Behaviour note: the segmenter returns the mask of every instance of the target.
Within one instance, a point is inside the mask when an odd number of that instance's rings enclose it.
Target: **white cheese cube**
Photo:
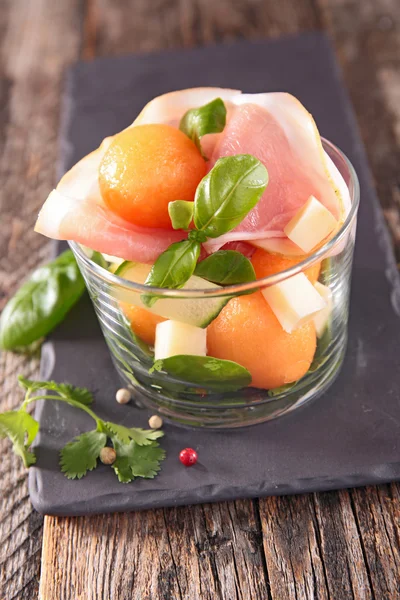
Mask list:
[[[303,273],[299,273],[279,283],[262,290],[262,293],[284,330],[289,333],[311,319],[319,311],[326,307],[326,302]]]
[[[324,285],[317,281],[314,286],[317,291],[326,302],[326,307],[324,308],[314,315],[313,320],[315,325],[316,331],[318,338],[321,338],[325,330],[332,311],[333,302],[332,297],[332,292],[329,287]]]
[[[284,229],[285,235],[304,252],[308,253],[334,230],[337,225],[337,221],[327,208],[314,197],[312,194],[304,205],[290,221]]]
[[[207,351],[206,342],[206,328],[201,328],[181,322],[173,320],[167,320],[156,325],[155,348],[155,360],[163,359],[177,355],[187,355],[206,356]]]

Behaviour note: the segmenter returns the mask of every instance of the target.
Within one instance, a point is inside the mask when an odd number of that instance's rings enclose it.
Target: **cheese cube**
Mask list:
[[[314,197],[312,194],[304,205],[290,221],[284,229],[284,231],[288,238],[300,248],[303,252],[308,253],[331,233],[337,225],[337,221],[327,208]]]
[[[167,320],[156,325],[155,348],[155,360],[163,359],[177,355],[187,355],[206,356],[207,351],[206,342],[206,328],[201,328],[174,320]]]
[[[332,311],[333,303],[332,296],[332,292],[329,287],[324,285],[317,281],[314,286],[317,291],[326,302],[326,307],[324,308],[314,315],[313,320],[315,325],[316,331],[318,338],[321,338],[325,330]]]
[[[319,311],[326,307],[326,302],[303,273],[299,273],[279,283],[264,289],[262,293],[284,330],[289,333],[308,321]]]

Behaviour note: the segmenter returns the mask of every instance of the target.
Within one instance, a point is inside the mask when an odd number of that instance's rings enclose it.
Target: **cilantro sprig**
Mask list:
[[[97,466],[103,449],[109,444],[116,452],[116,459],[111,465],[120,482],[130,482],[137,477],[154,478],[160,470],[160,465],[165,456],[165,452],[156,440],[163,436],[163,432],[138,428],[131,428],[104,420],[98,417],[90,407],[93,401],[92,393],[87,389],[53,381],[33,381],[20,376],[19,381],[20,385],[25,391],[25,398],[19,409],[0,414],[0,437],[8,437],[12,443],[14,452],[20,456],[26,468],[36,463],[35,453],[29,449],[39,430],[39,424],[27,411],[28,405],[38,400],[48,400],[65,402],[74,407],[84,411],[95,421],[96,427],[92,430],[81,434],[66,444],[60,451],[60,466],[63,473],[70,479],[80,479]]]

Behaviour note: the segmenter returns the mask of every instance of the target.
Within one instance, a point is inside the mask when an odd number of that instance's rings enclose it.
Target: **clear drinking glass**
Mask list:
[[[214,428],[236,427],[258,423],[272,419],[298,407],[321,394],[334,381],[344,358],[346,348],[352,261],[355,238],[356,219],[359,200],[359,188],[357,176],[350,162],[341,151],[328,141],[323,140],[324,149],[333,161],[348,186],[351,200],[351,209],[345,222],[334,238],[302,262],[280,273],[250,283],[231,286],[216,290],[172,290],[152,288],[123,279],[92,262],[77,243],[70,243],[84,278],[113,361],[124,386],[131,389],[135,402],[140,406],[148,407],[174,422],[187,425]],[[133,334],[122,313],[121,302],[136,304],[138,296],[145,292],[153,292],[163,299],[195,301],[259,290],[282,281],[322,261],[320,280],[332,292],[332,310],[328,327],[318,343],[313,363],[305,376],[293,384],[271,390],[249,387],[233,392],[216,393],[190,381],[179,380],[163,372],[148,373],[153,363],[152,350]]]

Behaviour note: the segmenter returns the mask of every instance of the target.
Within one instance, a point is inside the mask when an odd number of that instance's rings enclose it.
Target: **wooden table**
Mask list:
[[[32,511],[28,496],[26,472],[5,441],[1,442],[0,481],[1,491],[0,532],[0,599],[84,600],[231,599],[251,600],[358,599],[400,599],[400,485],[396,484],[327,493],[236,502],[88,518],[43,518]],[[32,230],[36,213],[54,183],[61,90],[64,68],[76,59],[168,48],[188,47],[243,38],[271,37],[315,29],[325,29],[333,40],[356,111],[379,194],[400,260],[400,148],[400,3],[396,0],[0,0],[0,106],[1,200],[0,243],[0,308],[31,269],[49,256],[49,243]],[[3,353],[0,358],[0,410],[16,407],[21,398],[15,375],[38,376],[38,358]]]

